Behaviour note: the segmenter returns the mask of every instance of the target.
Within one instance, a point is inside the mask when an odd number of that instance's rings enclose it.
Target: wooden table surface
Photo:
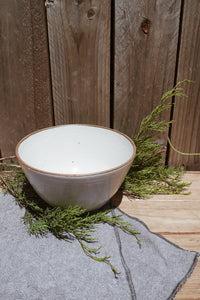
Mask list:
[[[164,237],[185,249],[194,250],[200,252],[200,172],[187,172],[184,177],[184,181],[191,182],[191,186],[186,190],[191,192],[189,195],[156,195],[149,199],[142,200],[140,199],[131,199],[125,196],[121,200],[119,196],[115,198],[115,204],[117,204],[121,210],[132,216],[134,216],[142,220],[148,226],[151,231],[156,232],[163,235]],[[194,271],[189,279],[177,294],[175,299],[182,299],[187,300],[196,299],[200,299],[200,259]]]

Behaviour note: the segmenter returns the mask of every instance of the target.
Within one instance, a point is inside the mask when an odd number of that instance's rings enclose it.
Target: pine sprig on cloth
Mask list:
[[[25,208],[25,213],[22,219],[27,227],[29,234],[34,235],[44,235],[50,232],[59,239],[68,240],[72,240],[77,239],[79,242],[84,252],[91,258],[97,261],[108,263],[116,276],[119,273],[112,264],[109,256],[101,257],[98,255],[101,248],[88,247],[90,246],[88,245],[97,241],[93,236],[97,224],[104,223],[114,226],[115,225],[125,232],[132,234],[136,239],[138,244],[140,245],[140,241],[138,236],[140,233],[131,228],[132,225],[123,221],[122,215],[109,215],[110,210],[101,210],[90,212],[88,212],[84,209],[77,206],[64,209],[60,207],[52,207],[45,203],[34,191],[22,171],[13,169],[6,172],[6,169],[0,173],[0,183],[5,192],[9,192],[13,195],[20,206]],[[4,164],[4,168],[6,168],[6,164]]]

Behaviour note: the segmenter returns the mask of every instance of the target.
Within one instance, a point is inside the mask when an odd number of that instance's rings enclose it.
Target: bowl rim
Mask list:
[[[20,164],[34,171],[45,174],[49,175],[65,177],[81,177],[97,175],[105,174],[119,169],[127,165],[132,161],[134,160],[136,153],[136,148],[135,144],[132,139],[125,134],[115,129],[109,128],[104,126],[87,124],[64,124],[62,125],[57,125],[43,128],[30,133],[24,137],[17,143],[15,151],[16,156]],[[22,160],[19,154],[18,150],[20,145],[27,139],[31,136],[40,132],[51,129],[60,127],[69,126],[70,125],[76,126],[95,127],[112,131],[117,133],[123,136],[127,139],[129,140],[133,147],[133,153],[131,157],[124,163],[114,168],[111,168],[104,171],[81,174],[71,174],[67,173],[67,174],[51,172],[42,170],[39,169],[31,166]]]

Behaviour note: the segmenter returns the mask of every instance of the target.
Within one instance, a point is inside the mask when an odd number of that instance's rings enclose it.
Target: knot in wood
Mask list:
[[[92,8],[90,8],[87,13],[87,16],[89,20],[92,20],[94,18],[95,14],[95,10]]]
[[[149,19],[145,18],[142,22],[141,24],[141,28],[144,34],[149,34],[150,29],[150,25],[151,23]]]

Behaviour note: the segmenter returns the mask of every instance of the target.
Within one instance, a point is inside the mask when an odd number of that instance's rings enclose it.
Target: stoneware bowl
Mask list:
[[[116,193],[125,177],[131,165],[136,153],[135,145],[131,139],[118,131],[103,127],[91,125],[80,125],[66,125],[51,127],[34,132],[23,138],[18,144],[16,148],[16,155],[23,170],[30,183],[38,195],[49,204],[53,206],[60,206],[65,207],[78,205],[88,210],[95,210],[102,206]]]

